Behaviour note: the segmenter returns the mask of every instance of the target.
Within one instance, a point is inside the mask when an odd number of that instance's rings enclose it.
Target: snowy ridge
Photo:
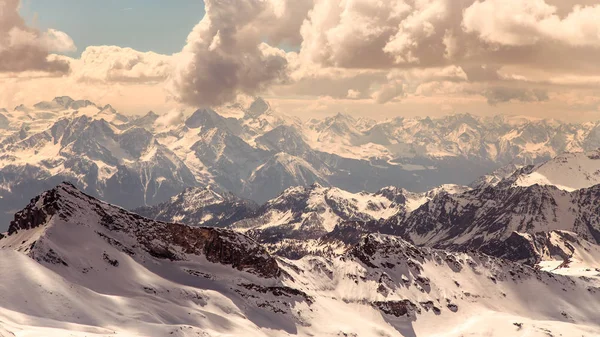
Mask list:
[[[336,188],[324,187],[318,184],[314,184],[309,187],[295,187],[288,189],[276,198],[269,201],[258,209],[256,213],[249,217],[232,224],[231,228],[244,232],[261,242],[268,243],[274,243],[285,238],[298,240],[317,239],[326,234],[331,232],[339,225],[347,221],[355,221],[364,222],[387,219],[399,213],[406,214],[415,203],[425,203],[427,196],[412,194],[404,190],[395,188],[386,188],[376,193],[363,192],[359,193],[352,193]]]
[[[155,206],[135,209],[134,212],[143,216],[160,221],[183,223],[195,226],[220,227],[226,227],[235,222],[251,215],[258,206],[250,201],[239,198],[229,192],[216,191],[213,187],[204,187],[188,188],[183,192],[173,197],[168,201]]]
[[[497,336],[597,335],[600,331],[596,313],[600,310],[600,284],[597,279],[557,275],[476,253],[452,253],[414,246],[396,237],[374,234],[365,236],[344,255],[330,258],[307,256],[297,261],[271,257],[262,247],[243,235],[226,230],[190,227],[152,221],[99,201],[78,191],[71,185],[63,184],[33,200],[27,208],[17,214],[6,237],[0,239],[0,264],[5,276],[0,287],[0,333],[22,336],[84,336],[220,336],[227,335],[260,336],[462,336],[466,334]]]
[[[556,157],[532,167],[525,168],[510,179],[515,186],[530,186],[535,184],[542,185],[551,185],[564,190],[569,191],[585,188],[600,184],[600,150],[590,151],[591,152],[564,153]]]
[[[598,218],[600,194],[600,185],[571,192],[563,191],[553,186],[505,187],[500,186],[488,186],[457,194],[443,194],[433,199],[405,217],[398,216],[387,221],[387,231],[403,237],[418,245],[463,251],[477,249],[492,255],[533,264],[539,263],[545,254],[544,250],[548,244],[547,233],[554,231],[567,231],[575,233],[580,238],[595,244],[600,243],[600,218]]]

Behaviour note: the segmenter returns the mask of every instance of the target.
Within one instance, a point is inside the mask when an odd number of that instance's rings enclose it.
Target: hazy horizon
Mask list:
[[[326,115],[343,112],[380,120],[397,116],[438,116],[457,113],[484,115],[508,114],[577,121],[594,121],[600,119],[598,88],[600,81],[600,30],[594,20],[600,13],[600,6],[593,1],[538,0],[534,1],[467,0],[459,3],[447,0],[373,2],[364,0],[239,1],[235,3],[214,1],[181,1],[165,6],[161,2],[132,0],[99,4],[91,0],[46,2],[38,0],[3,0],[5,9],[0,16],[0,105],[9,108],[23,103],[29,105],[56,96],[67,95],[113,105],[119,110],[130,114],[224,104],[236,100],[239,95],[262,96],[281,112],[300,117]]]

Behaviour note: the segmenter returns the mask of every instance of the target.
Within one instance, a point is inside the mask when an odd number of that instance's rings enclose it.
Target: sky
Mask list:
[[[255,96],[265,97],[276,110],[303,118],[316,117],[341,112],[381,119],[403,116],[436,116],[465,112],[480,115],[510,114],[578,121],[600,120],[600,5],[594,0],[209,0],[204,2],[189,0],[166,1],[160,0],[0,0],[0,108],[33,103],[63,95],[112,105],[124,113],[139,114],[151,110],[158,112],[244,102]]]
[[[114,45],[122,47],[129,47],[143,52],[152,51],[163,54],[171,54],[180,51],[186,40],[188,34],[204,15],[204,2],[196,0],[179,0],[168,2],[161,0],[50,0],[24,0],[21,4],[20,13],[30,26],[35,26],[41,30],[56,29],[68,33],[80,51],[90,46],[101,45]],[[76,56],[76,52],[66,54]]]

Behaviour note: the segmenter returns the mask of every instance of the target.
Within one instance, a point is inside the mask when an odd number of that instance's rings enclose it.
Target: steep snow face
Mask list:
[[[22,322],[18,317],[39,317],[28,321],[31,326],[86,331],[101,334],[117,329],[135,335],[167,336],[174,333],[181,336],[192,336],[202,331],[212,334],[218,331],[246,335],[260,329],[246,317],[259,322],[277,322],[275,312],[289,313],[289,309],[277,300],[277,295],[268,292],[260,299],[256,294],[269,287],[271,292],[283,291],[283,296],[290,301],[307,301],[301,292],[293,292],[282,285],[283,272],[275,259],[267,254],[266,250],[244,235],[214,228],[196,228],[153,221],[108,204],[103,203],[80,192],[73,185],[63,184],[34,199],[27,208],[17,213],[6,237],[0,240],[0,265],[12,273],[0,287],[0,296],[4,304],[0,310],[3,319],[0,325],[9,331],[20,331]],[[18,326],[15,330],[10,329],[12,324]]]
[[[258,206],[250,201],[239,198],[229,192],[217,191],[211,187],[188,188],[183,192],[173,197],[168,201],[155,206],[135,209],[134,212],[141,215],[155,220],[181,223],[193,226],[222,227],[226,227],[231,224],[242,219],[250,216]]]
[[[530,186],[535,184],[542,185],[551,185],[563,190],[570,191],[593,186],[600,183],[600,150],[590,151],[592,152],[566,153],[560,155],[552,159],[532,167],[528,167],[510,179],[514,181],[514,186]]]
[[[541,249],[540,253],[542,260],[539,264],[542,270],[549,271],[557,274],[600,279],[600,246],[593,244],[588,241],[580,239],[575,233],[562,231],[556,231],[546,234],[545,246],[537,245],[547,249]]]
[[[600,284],[597,279],[557,275],[475,253],[461,254],[416,247],[398,238],[384,235],[368,235],[341,256],[331,258],[307,256],[297,261],[271,257],[261,246],[242,234],[220,229],[196,228],[148,220],[85,195],[70,185],[64,184],[33,200],[27,208],[17,214],[6,237],[0,239],[0,266],[4,275],[0,290],[0,333],[21,336],[106,336],[219,336],[223,335],[246,336],[435,336],[489,335],[493,336],[596,335],[600,332],[597,313],[600,309]]]

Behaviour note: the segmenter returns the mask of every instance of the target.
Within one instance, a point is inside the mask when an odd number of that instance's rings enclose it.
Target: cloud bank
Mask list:
[[[77,50],[72,40],[66,33],[52,29],[43,32],[27,26],[18,11],[20,3],[20,0],[0,0],[0,72],[44,71],[54,73],[67,73],[70,69],[69,64],[64,60],[49,58],[50,53],[57,52],[65,52]]]
[[[71,69],[70,79],[79,83],[119,84],[125,86],[154,84],[167,88],[166,94],[177,102],[193,107],[221,105],[234,100],[240,95],[265,95],[299,100],[311,98],[332,104],[356,102],[390,105],[421,101],[446,107],[456,104],[485,104],[492,108],[508,105],[532,105],[559,100],[568,107],[578,100],[595,102],[600,75],[600,4],[592,0],[243,0],[205,0],[206,14],[189,35],[180,53],[164,55],[111,46],[88,47],[77,60],[48,54],[73,50],[72,40],[64,33],[52,30],[40,32],[25,26],[17,11],[18,0],[0,0],[4,10],[0,12],[0,71],[44,70],[50,72],[65,72]]]

